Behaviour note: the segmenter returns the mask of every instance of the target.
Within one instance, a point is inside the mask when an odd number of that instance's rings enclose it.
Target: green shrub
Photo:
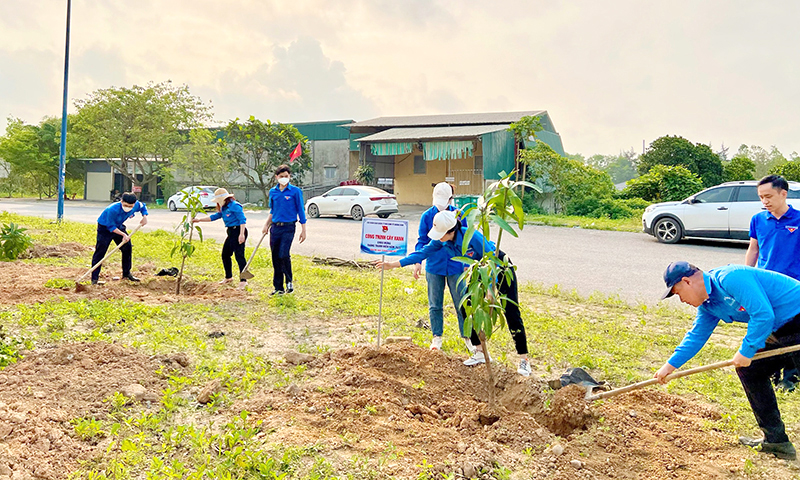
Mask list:
[[[699,177],[682,166],[672,166],[656,165],[646,174],[627,182],[627,186],[620,195],[624,198],[638,198],[655,202],[682,200],[698,192],[703,189],[703,184]]]
[[[522,200],[523,205],[523,209],[527,214],[542,215],[547,214],[546,210],[537,202],[535,192],[531,191],[525,193],[525,195]]]
[[[589,198],[577,201],[570,202],[567,207],[567,214],[572,215],[599,218],[619,219],[635,217],[641,215],[642,211],[650,203],[640,199],[620,199],[606,198],[600,199],[592,198]]]
[[[8,224],[4,224],[0,232],[0,258],[7,260],[15,260],[33,244],[31,237],[25,233],[27,229],[23,228],[12,222]]]
[[[783,177],[788,181],[800,181],[800,162],[794,161],[793,162],[789,162],[778,165],[771,168],[768,173],[775,175],[779,175]]]

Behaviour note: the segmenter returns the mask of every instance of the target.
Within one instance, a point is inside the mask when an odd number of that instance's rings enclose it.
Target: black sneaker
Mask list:
[[[136,277],[131,274],[127,274],[129,275],[124,275],[122,278],[129,281],[134,282],[140,282],[140,279]]]
[[[99,280],[97,279],[92,279],[91,282],[92,285],[97,285]]]
[[[286,286],[287,286],[285,293],[291,293],[294,291],[293,288],[293,284],[292,282],[288,282]]]
[[[275,291],[271,292],[270,296],[283,295],[285,292],[282,290],[273,290]]]
[[[766,442],[762,439],[755,439],[744,437],[740,437],[738,442],[743,445],[754,448],[760,448],[760,453],[769,453],[781,459],[790,460],[796,460],[796,452],[795,448],[791,442],[773,443]]]

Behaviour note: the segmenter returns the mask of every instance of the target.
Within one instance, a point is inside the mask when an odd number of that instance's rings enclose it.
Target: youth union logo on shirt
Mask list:
[[[793,233],[799,227],[795,226],[786,226],[786,229],[791,233]]]
[[[291,198],[291,196],[287,196],[289,195],[285,196],[286,201],[287,200],[290,200]]]

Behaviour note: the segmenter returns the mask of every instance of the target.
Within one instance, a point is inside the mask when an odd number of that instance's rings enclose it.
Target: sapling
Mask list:
[[[177,229],[180,238],[176,240],[169,256],[173,256],[180,251],[182,258],[181,265],[176,283],[176,294],[180,294],[181,283],[185,265],[187,258],[191,257],[196,248],[192,243],[192,239],[195,229],[201,242],[203,241],[203,232],[199,225],[193,224],[192,220],[200,213],[204,213],[204,207],[199,196],[199,192],[195,192],[185,196],[182,201],[187,209],[187,213],[183,217],[181,222]]]

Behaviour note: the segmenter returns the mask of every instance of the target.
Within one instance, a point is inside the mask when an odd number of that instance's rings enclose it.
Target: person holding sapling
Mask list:
[[[277,295],[293,292],[293,275],[291,261],[290,250],[296,231],[296,225],[298,218],[301,225],[301,231],[298,242],[303,243],[306,237],[306,218],[302,190],[295,186],[290,184],[291,176],[291,168],[284,164],[277,168],[275,174],[277,185],[269,190],[270,212],[262,230],[265,235],[270,233],[270,244],[274,272],[273,281],[274,290],[270,295]]]
[[[480,260],[485,253],[495,251],[495,244],[484,237],[477,229],[469,241],[467,251],[462,256],[462,249],[467,228],[462,226],[455,212],[445,210],[438,213],[433,218],[432,227],[426,235],[432,240],[423,249],[397,261],[376,262],[377,268],[390,269],[417,264],[435,254],[444,251],[449,258],[466,256],[474,260]],[[498,279],[498,294],[509,299],[505,303],[505,318],[519,357],[518,374],[530,377],[531,369],[528,357],[527,338],[518,303],[518,282],[514,267],[505,253],[499,250],[498,257],[509,265],[502,269]],[[476,331],[473,329],[469,338],[477,350],[463,363],[469,367],[486,362],[481,347],[481,341]],[[506,278],[506,271],[510,272],[510,278]],[[466,267],[462,264],[462,272]]]
[[[145,204],[139,201],[134,193],[127,192],[122,195],[121,200],[108,206],[102,213],[98,219],[96,245],[92,260],[92,265],[97,264],[105,255],[112,240],[118,245],[124,243],[120,249],[122,256],[122,278],[134,282],[139,282],[138,278],[132,275],[131,271],[132,265],[132,246],[124,222],[133,217],[137,212],[141,213],[142,218],[140,222],[142,226],[146,225],[148,212]],[[91,284],[98,284],[100,273],[102,267],[98,267],[91,274]]]
[[[232,256],[235,256],[241,274],[246,265],[245,250],[245,243],[248,236],[246,225],[246,218],[244,214],[242,205],[224,188],[218,188],[214,193],[213,199],[216,204],[216,212],[209,216],[201,218],[192,218],[193,223],[214,221],[222,218],[227,229],[227,237],[223,245],[221,256],[226,277],[219,283],[225,284],[233,282],[232,263]],[[239,288],[245,288],[247,280],[240,277]]]

